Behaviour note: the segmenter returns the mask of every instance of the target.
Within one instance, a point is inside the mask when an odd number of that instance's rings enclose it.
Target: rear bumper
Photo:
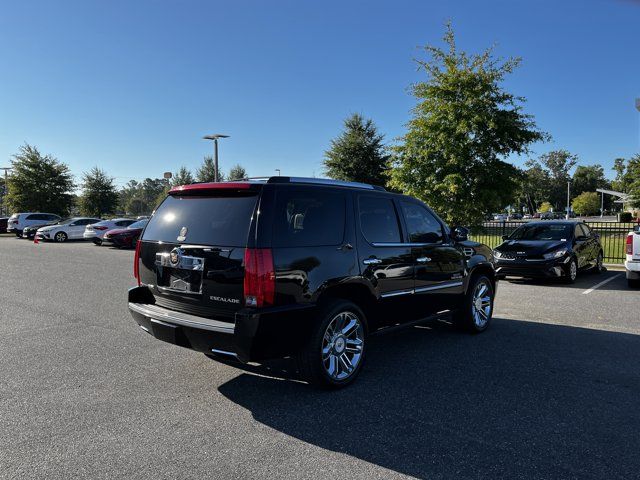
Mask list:
[[[129,290],[129,310],[137,324],[145,331],[160,340],[204,353],[211,353],[229,356],[244,362],[289,356],[296,352],[310,332],[316,305],[295,305],[257,310],[245,309],[236,313],[233,322],[201,317],[171,310],[155,305],[152,293],[146,286],[133,288]]]
[[[567,257],[556,260],[546,261],[498,261],[496,267],[496,274],[499,278],[503,278],[507,276],[523,277],[528,278],[558,278],[566,275],[565,267],[571,257]]]
[[[100,240],[104,234],[105,233],[99,234],[98,232],[92,231],[94,232],[84,232],[83,235],[83,239],[88,240],[97,241],[95,240]]]
[[[624,266],[625,264],[626,278],[633,280],[640,279],[640,261],[625,261]]]

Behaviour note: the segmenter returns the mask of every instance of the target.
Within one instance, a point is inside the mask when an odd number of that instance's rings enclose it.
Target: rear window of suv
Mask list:
[[[339,245],[343,241],[344,235],[345,213],[345,195],[340,192],[331,191],[319,188],[315,189],[307,188],[302,189],[282,188],[277,191],[275,206],[275,218],[272,242],[274,247],[295,247]]]
[[[242,247],[246,246],[251,220],[257,200],[257,194],[230,196],[170,196],[160,205],[148,224],[142,240],[159,241],[173,243],[182,243]]]

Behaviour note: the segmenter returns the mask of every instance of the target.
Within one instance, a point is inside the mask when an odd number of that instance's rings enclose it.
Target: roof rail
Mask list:
[[[382,191],[387,191],[382,187],[358,182],[354,182],[330,179],[320,178],[293,177],[281,176],[273,176],[268,179],[266,183],[291,183],[312,184],[334,186],[339,186]]]

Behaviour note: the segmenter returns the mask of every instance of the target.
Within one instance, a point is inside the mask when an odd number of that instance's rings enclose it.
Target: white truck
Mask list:
[[[628,233],[626,240],[625,251],[626,255],[625,262],[626,277],[630,287],[640,287],[640,224],[634,227],[633,231]]]

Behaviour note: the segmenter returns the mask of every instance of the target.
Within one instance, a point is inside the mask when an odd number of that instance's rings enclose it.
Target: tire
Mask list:
[[[572,258],[570,262],[567,265],[564,270],[563,282],[567,284],[571,284],[575,283],[577,276],[578,267],[576,259]]]
[[[54,236],[53,238],[55,242],[62,243],[66,241],[67,241],[68,237],[66,233],[64,232],[57,232]]]
[[[101,246],[102,244],[102,240],[97,238],[95,239],[93,239],[93,243],[97,246]]]
[[[298,369],[303,379],[315,386],[327,389],[335,389],[344,387],[352,383],[361,371],[365,359],[367,327],[365,315],[359,307],[351,302],[343,300],[333,300],[321,307],[318,313],[316,323],[312,330],[308,340],[296,357]]]
[[[600,274],[604,271],[603,262],[603,255],[602,251],[600,251],[596,260],[596,264],[593,266],[592,271],[594,273]]]
[[[495,295],[494,285],[488,277],[484,275],[474,275],[470,280],[467,290],[462,303],[462,307],[454,313],[453,318],[455,325],[461,329],[471,333],[480,333],[486,330],[490,325],[492,317]]]
[[[640,279],[627,279],[628,287],[636,289],[636,288],[640,288]]]

